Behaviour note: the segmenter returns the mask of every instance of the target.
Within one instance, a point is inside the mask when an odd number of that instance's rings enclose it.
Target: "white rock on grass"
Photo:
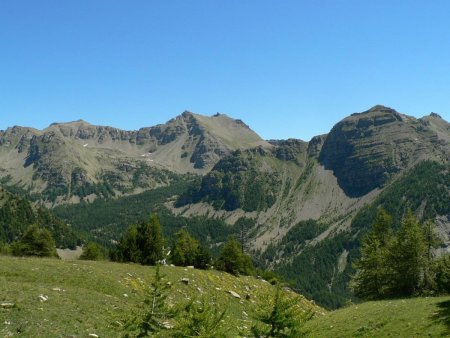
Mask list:
[[[100,337],[98,335],[94,333],[91,333],[87,336],[89,337],[96,338]]]
[[[162,325],[165,329],[172,329],[174,326],[168,322],[163,322]]]
[[[234,291],[231,290],[227,292],[232,295],[234,297],[240,299],[241,297],[239,294]]]
[[[8,302],[4,302],[0,304],[0,307],[3,308],[12,308],[16,305],[13,303]]]
[[[46,302],[48,300],[48,296],[44,295],[42,295],[42,294],[38,296],[38,300],[41,302]]]

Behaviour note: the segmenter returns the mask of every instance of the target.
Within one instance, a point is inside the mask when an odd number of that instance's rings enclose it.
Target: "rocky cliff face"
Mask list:
[[[441,157],[444,149],[436,149],[436,133],[422,121],[399,113],[392,109],[381,106],[376,106],[365,112],[354,114],[335,125],[327,137],[325,141],[319,157],[320,162],[328,169],[332,170],[337,178],[340,186],[349,196],[356,197],[363,196],[373,189],[382,187],[391,177],[421,160]]]
[[[329,134],[313,137],[309,143],[298,140],[270,141],[272,148],[257,148],[235,152],[219,161],[208,174],[203,177],[200,183],[179,200],[177,206],[184,206],[175,210],[186,215],[213,215],[226,218],[232,223],[237,219],[234,215],[247,215],[255,220],[255,231],[254,246],[263,248],[272,241],[282,238],[287,231],[298,222],[311,219],[333,224],[333,231],[327,228],[321,238],[329,236],[332,232],[348,228],[355,213],[363,206],[369,203],[388,185],[416,164],[424,160],[435,160],[439,162],[448,162],[450,129],[449,124],[434,113],[419,120],[383,106],[375,106],[367,111],[351,115],[335,125]]]

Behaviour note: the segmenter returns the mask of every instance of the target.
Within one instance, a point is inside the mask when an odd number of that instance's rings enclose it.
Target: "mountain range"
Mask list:
[[[186,182],[186,188],[169,197],[165,195],[160,203],[173,217],[219,219],[232,227],[241,224],[239,234],[247,249],[259,263],[289,277],[308,296],[323,300],[330,307],[341,305],[348,296],[347,284],[360,238],[370,226],[371,216],[380,205],[400,217],[405,208],[413,208],[419,218],[428,217],[436,220],[444,246],[450,243],[450,176],[450,124],[435,113],[417,119],[378,104],[364,112],[352,114],[336,124],[328,134],[313,137],[309,142],[296,139],[280,140],[263,140],[243,122],[219,113],[210,117],[186,112],[164,124],[132,131],[93,125],[81,120],[68,123],[55,123],[43,130],[15,126],[0,132],[0,181],[4,188],[51,208],[74,207],[79,203],[94,205],[96,200],[116,202],[129,196],[139,196],[147,191],[171,186],[177,182]],[[321,281],[313,285],[313,277]],[[398,200],[389,199],[398,195]]]
[[[55,123],[43,130],[16,126],[0,132],[0,168],[2,177],[10,183],[26,190],[31,194],[38,193],[47,198],[47,202],[78,202],[80,197],[95,197],[102,194],[129,194],[169,184],[175,175],[190,173],[202,174],[209,171],[219,159],[238,149],[246,149],[259,146],[270,147],[268,143],[263,140],[241,121],[219,114],[209,117],[186,112],[162,125],[140,129],[136,131],[126,131],[110,127],[94,126],[82,120],[66,123]]]

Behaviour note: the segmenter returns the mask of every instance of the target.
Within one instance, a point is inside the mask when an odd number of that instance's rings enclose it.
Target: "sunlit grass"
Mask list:
[[[430,297],[377,301],[369,302],[352,306],[329,313],[325,316],[316,318],[306,325],[311,331],[313,337],[431,337],[446,337],[450,336],[450,296],[444,297]]]
[[[92,333],[102,337],[117,337],[123,335],[125,322],[143,303],[144,295],[139,285],[148,285],[152,280],[154,273],[154,267],[106,262],[78,261],[63,261],[55,259],[17,258],[0,256],[0,303],[9,302],[14,304],[13,308],[0,308],[0,336],[27,337],[86,337]],[[273,286],[266,282],[250,277],[236,277],[213,270],[207,271],[174,267],[162,267],[161,272],[166,275],[165,279],[173,284],[168,301],[174,304],[199,299],[203,296],[209,301],[213,301],[221,308],[227,308],[225,320],[230,337],[237,337],[240,330],[253,326],[253,310],[273,295]],[[300,304],[307,309],[312,307],[318,312],[324,312],[304,298]],[[236,291],[242,298],[235,298],[227,291]],[[181,278],[189,278],[188,286],[181,282]],[[40,295],[48,297],[47,301],[38,300]]]

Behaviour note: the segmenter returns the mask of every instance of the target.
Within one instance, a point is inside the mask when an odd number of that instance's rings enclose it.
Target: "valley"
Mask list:
[[[450,124],[434,113],[422,118],[414,118],[378,104],[365,112],[352,114],[336,124],[328,134],[313,137],[309,142],[295,139],[281,140],[263,140],[243,122],[219,113],[211,117],[185,112],[164,124],[132,131],[92,125],[82,120],[68,123],[56,123],[43,130],[16,126],[0,132],[0,181],[4,189],[51,210],[77,233],[81,241],[94,241],[108,248],[112,248],[128,226],[146,219],[150,213],[156,212],[160,218],[164,233],[170,239],[180,227],[185,227],[215,253],[231,234],[236,236],[259,267],[272,270],[286,278],[294,289],[328,308],[340,307],[354,298],[347,286],[353,272],[352,262],[358,257],[359,243],[372,224],[377,208],[382,207],[393,214],[397,227],[407,208],[413,209],[419,220],[432,219],[437,223],[441,240],[438,252],[446,252],[449,244],[450,215],[449,202],[450,182],[448,175],[450,152]]]

